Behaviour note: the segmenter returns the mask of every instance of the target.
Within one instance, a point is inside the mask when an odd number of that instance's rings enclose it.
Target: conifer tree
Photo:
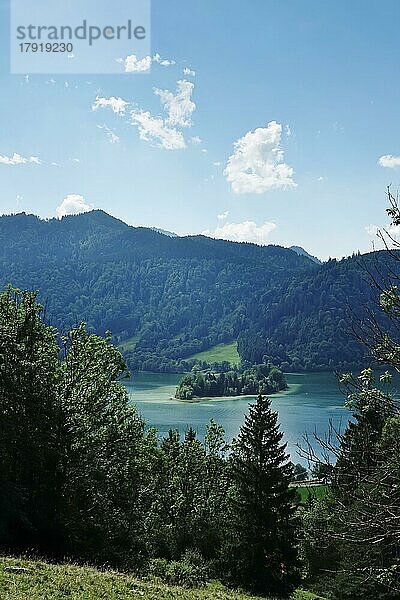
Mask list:
[[[298,578],[298,568],[294,529],[294,493],[289,488],[292,472],[279,427],[277,413],[272,411],[270,400],[260,395],[255,404],[250,406],[249,413],[233,446],[230,464],[233,483],[230,493],[231,506],[229,543],[225,550],[225,556],[231,581],[259,593],[285,595],[290,593]]]

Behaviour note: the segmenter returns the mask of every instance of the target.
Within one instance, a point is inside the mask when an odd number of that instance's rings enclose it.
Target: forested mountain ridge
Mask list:
[[[287,248],[215,240],[203,236],[169,237],[150,229],[132,227],[100,210],[84,214],[45,221],[31,215],[22,214],[0,217],[0,286],[11,284],[20,288],[39,290],[41,302],[45,303],[47,320],[62,331],[84,319],[95,332],[113,331],[116,342],[134,338],[135,342],[127,357],[130,367],[148,370],[181,370],[190,365],[181,363],[188,357],[213,345],[238,339],[240,358],[259,364],[267,357],[271,362],[287,369],[333,368],[362,360],[363,352],[345,333],[347,302],[351,300],[352,306],[361,306],[365,299],[365,275],[359,263],[373,261],[379,253],[319,265]]]

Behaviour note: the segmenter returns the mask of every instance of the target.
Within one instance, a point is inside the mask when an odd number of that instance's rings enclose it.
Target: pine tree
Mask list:
[[[249,413],[233,446],[231,458],[231,472],[233,484],[231,491],[230,540],[224,552],[231,582],[246,586],[249,590],[260,593],[282,595],[290,594],[298,579],[297,557],[294,528],[294,493],[288,488],[291,477],[291,466],[285,453],[286,445],[282,443],[283,434],[279,431],[278,414],[272,411],[270,400],[260,395],[255,404],[250,406]]]

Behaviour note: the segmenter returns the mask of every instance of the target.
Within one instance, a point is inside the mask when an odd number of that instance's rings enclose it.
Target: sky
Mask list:
[[[151,52],[142,57],[132,53],[119,58],[121,73],[108,75],[10,74],[9,30],[10,2],[0,0],[0,213],[29,212],[48,218],[96,208],[103,210],[134,226],[155,226],[181,235],[203,233],[214,237],[267,244],[298,245],[323,259],[372,250],[376,228],[386,224],[386,189],[389,184],[396,193],[400,183],[400,35],[400,3],[396,0],[211,0],[152,0]]]

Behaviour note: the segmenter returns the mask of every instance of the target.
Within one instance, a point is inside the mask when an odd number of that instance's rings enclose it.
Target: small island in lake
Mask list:
[[[231,371],[219,373],[198,371],[185,375],[180,381],[176,391],[175,398],[182,400],[191,400],[200,398],[219,397],[230,397],[252,395],[269,395],[287,389],[287,384],[283,372],[276,367],[271,365],[261,364],[252,367],[241,372],[235,371]]]

